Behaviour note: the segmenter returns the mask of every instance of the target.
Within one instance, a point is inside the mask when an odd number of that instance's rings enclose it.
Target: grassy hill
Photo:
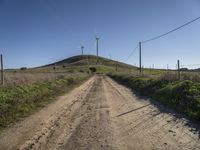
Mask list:
[[[100,65],[109,66],[113,67],[117,65],[120,67],[126,67],[130,68],[129,67],[133,68],[135,66],[131,66],[131,65],[120,62],[102,57],[98,57],[93,55],[79,55],[71,57],[70,57],[66,59],[50,64],[43,66],[40,67],[52,67],[56,65],[57,66],[64,66],[62,65],[69,66],[76,66],[93,65]]]
[[[137,70],[137,68],[133,66],[123,63],[108,59],[107,58],[99,57],[91,55],[79,55],[77,56],[73,56],[57,62],[33,68],[26,68],[26,66],[22,66],[24,67],[20,69],[9,69],[5,70],[5,85],[16,85],[30,83],[28,84],[33,83],[38,81],[49,80],[61,77],[62,76],[69,76],[73,74],[74,75],[78,76],[84,74],[88,74],[92,73],[91,68],[95,68],[96,69],[95,73],[106,73],[123,72],[129,73]]]
[[[97,73],[108,73],[118,71],[118,72],[122,72],[126,71],[127,72],[132,70],[136,71],[134,70],[138,69],[134,66],[120,62],[102,57],[98,57],[93,55],[80,55],[76,56],[70,57],[69,58],[53,63],[42,66],[32,69],[35,73],[36,70],[39,71],[47,72],[55,70],[58,72],[88,72],[92,71],[90,69],[91,67],[95,67]],[[31,69],[28,70],[31,71]]]

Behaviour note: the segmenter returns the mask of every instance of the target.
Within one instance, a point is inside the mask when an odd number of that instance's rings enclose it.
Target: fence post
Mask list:
[[[141,55],[141,42],[139,42],[139,70],[141,75],[142,73],[142,63],[141,58],[142,60]]]
[[[169,74],[169,65],[167,63],[167,74]]]
[[[177,69],[178,73],[178,80],[180,80],[180,61],[178,59],[177,63],[178,71]]]
[[[117,73],[118,71],[118,62],[116,62],[116,68],[115,69]]]
[[[56,68],[56,64],[54,64],[53,70],[54,68],[55,79],[57,79]]]
[[[4,86],[4,74],[3,61],[3,55],[2,54],[0,55],[1,59],[1,85]]]
[[[142,77],[144,74],[144,66],[142,64],[142,69],[141,67],[142,73]]]

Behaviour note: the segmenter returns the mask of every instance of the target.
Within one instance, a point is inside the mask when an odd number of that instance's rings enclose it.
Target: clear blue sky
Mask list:
[[[172,29],[190,20],[200,16],[200,0],[108,0],[0,0],[0,51],[4,56],[6,68],[13,68],[25,66],[30,67],[38,66],[50,63],[71,56],[80,54],[80,47],[82,43],[85,47],[85,53],[90,54],[95,54],[95,33],[101,37],[100,42],[100,55],[106,57],[121,61],[125,60],[137,43],[155,36]],[[174,65],[179,58],[182,64],[200,64],[200,20],[190,25],[183,28],[167,36],[155,41],[142,45],[143,55],[143,65],[147,67],[153,64],[157,67],[163,67],[167,65]],[[128,61],[127,63],[138,65],[138,50]]]

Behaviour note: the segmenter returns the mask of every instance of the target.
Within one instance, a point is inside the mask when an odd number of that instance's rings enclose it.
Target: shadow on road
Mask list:
[[[142,106],[140,107],[126,112],[124,113],[122,113],[116,116],[117,117],[119,117],[127,114],[137,110],[141,109],[150,105],[152,104],[146,104],[148,105]]]
[[[171,108],[170,108],[167,106],[166,106],[158,101],[155,100],[146,96],[143,96],[137,92],[133,89],[131,89],[132,93],[137,97],[135,98],[141,99],[139,100],[149,101],[150,104],[140,107],[142,108],[137,108],[136,110],[146,107],[149,105],[153,105],[154,106],[162,113],[166,113],[174,116],[174,120],[172,121],[179,123],[181,120],[182,122],[185,126],[187,126],[191,128],[191,130],[189,130],[195,134],[198,134],[199,139],[200,137],[200,122],[192,119],[187,116],[176,111]],[[118,115],[118,117],[125,114],[129,113],[133,111],[136,111],[134,110]]]

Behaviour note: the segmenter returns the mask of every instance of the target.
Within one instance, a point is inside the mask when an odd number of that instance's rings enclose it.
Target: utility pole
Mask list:
[[[1,85],[4,86],[4,74],[3,61],[3,55],[2,54],[0,55],[1,59]]]
[[[141,42],[139,42],[139,63],[140,71],[140,75],[142,73],[142,69],[141,56]]]
[[[83,49],[84,51],[84,46],[83,45],[81,47],[82,55],[82,57],[84,52]]]
[[[177,63],[178,69],[178,80],[180,80],[180,61],[178,59]]]
[[[96,37],[96,48],[97,58],[99,54],[98,55],[99,51],[98,52],[99,48],[98,50],[99,46],[98,48],[99,44],[98,42],[100,38],[98,37]]]

